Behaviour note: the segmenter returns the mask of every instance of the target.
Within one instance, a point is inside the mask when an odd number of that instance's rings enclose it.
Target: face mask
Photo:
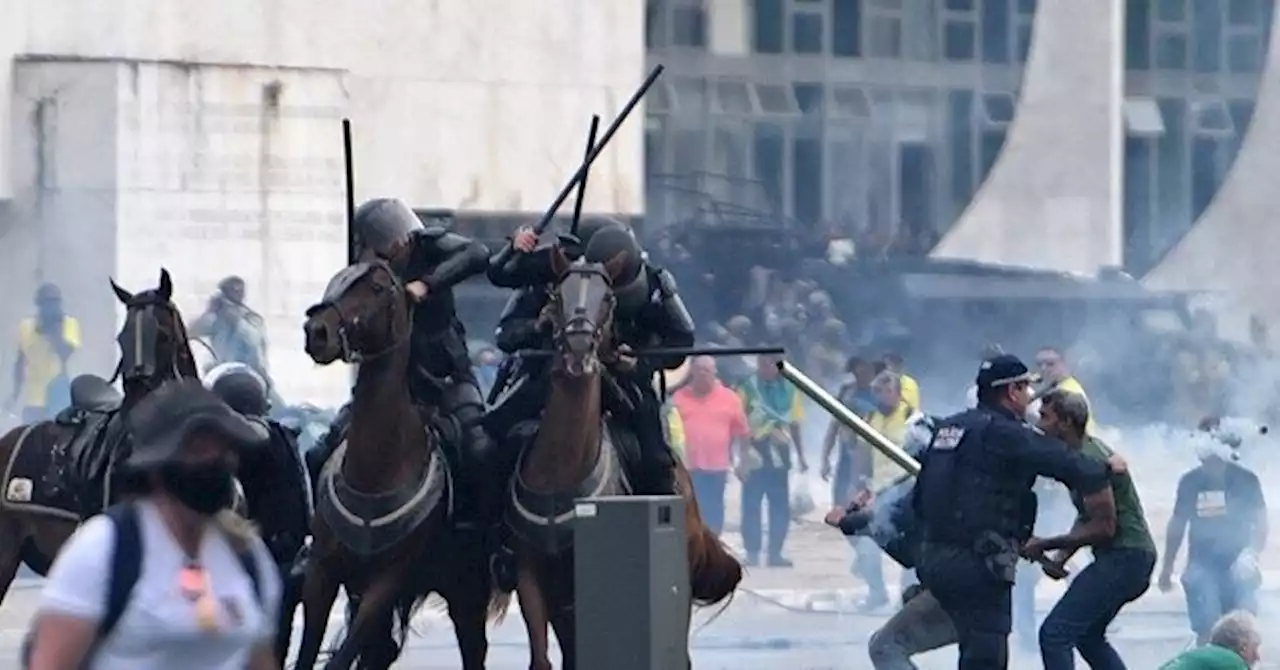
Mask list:
[[[167,466],[160,472],[166,491],[185,506],[201,515],[211,516],[230,504],[233,487],[233,478],[229,470],[210,464],[194,468],[190,466]]]

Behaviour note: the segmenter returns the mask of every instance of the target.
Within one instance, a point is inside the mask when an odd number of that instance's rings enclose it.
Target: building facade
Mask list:
[[[271,371],[283,396],[332,403],[346,396],[347,377],[342,370],[318,370],[302,352],[301,315],[345,259],[342,117],[353,119],[356,199],[397,195],[419,208],[530,216],[541,212],[579,164],[590,114],[613,118],[644,75],[643,4],[638,0],[470,0],[463,2],[332,0],[230,0],[214,3],[178,3],[150,0],[105,3],[0,1],[0,219],[4,285],[12,299],[0,306],[0,323],[16,324],[41,280],[61,285],[69,311],[87,324],[85,350],[77,359],[77,370],[109,375],[117,357],[114,335],[120,314],[106,282],[110,276],[131,290],[153,287],[162,265],[174,275],[178,303],[189,321],[200,313],[219,278],[236,273],[248,282],[250,303],[267,321]],[[585,209],[631,216],[643,208],[642,124],[638,118],[620,131],[593,172]],[[14,333],[3,332],[0,343],[11,352]]]
[[[830,227],[858,230],[874,249],[896,240],[898,252],[1021,264],[1093,274],[1103,267],[1121,267],[1155,286],[1257,293],[1261,272],[1236,268],[1254,279],[1226,282],[1221,266],[1245,255],[1262,256],[1263,232],[1239,228],[1268,212],[1271,135],[1255,110],[1266,106],[1269,87],[1259,84],[1276,50],[1269,48],[1275,16],[1273,0],[1127,0],[1118,3],[1071,0],[650,0],[646,38],[650,60],[670,66],[664,97],[650,105],[646,139],[649,217],[677,222],[698,205],[691,192],[757,202],[817,234]],[[1209,250],[1212,245],[1231,245],[1231,252]]]

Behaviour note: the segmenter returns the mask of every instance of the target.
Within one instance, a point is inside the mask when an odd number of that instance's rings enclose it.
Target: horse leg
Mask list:
[[[403,581],[403,567],[395,567],[385,572],[360,593],[359,607],[343,641],[325,665],[325,670],[349,670],[355,662],[371,634],[376,634],[381,623],[385,631],[385,625],[396,601],[397,592]]]
[[[518,570],[517,595],[519,600],[522,617],[525,623],[530,646],[530,661],[529,670],[552,670],[549,655],[548,627],[549,621],[546,602],[538,579],[537,570],[526,561],[521,561]]]
[[[301,595],[304,614],[304,627],[295,668],[313,668],[320,653],[332,607],[337,596],[340,583],[326,568],[323,561],[314,560],[307,567],[303,581]]]
[[[292,634],[294,616],[302,596],[302,577],[298,575],[291,575],[291,565],[280,566],[280,575],[283,587],[278,617],[275,647],[278,664],[283,667],[289,650]]]
[[[25,525],[13,512],[6,510],[0,514],[0,602],[2,602],[12,584],[18,568],[22,561],[22,548],[26,539]]]
[[[454,626],[463,670],[484,670],[488,648],[486,625],[489,594],[485,584],[476,584],[471,583],[461,585],[446,596],[449,616]],[[467,580],[473,582],[487,580]]]
[[[560,589],[553,588],[545,595],[550,611],[550,622],[555,634],[561,653],[563,670],[577,670],[576,645],[576,625],[574,605],[574,591],[564,579],[558,579],[555,583]]]

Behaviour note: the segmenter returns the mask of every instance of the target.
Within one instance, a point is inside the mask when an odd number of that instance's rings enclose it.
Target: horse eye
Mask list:
[[[375,283],[373,286],[373,292],[378,295],[380,295],[386,292],[386,288],[384,285]]]

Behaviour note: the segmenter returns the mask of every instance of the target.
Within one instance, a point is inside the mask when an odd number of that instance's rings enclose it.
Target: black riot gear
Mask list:
[[[620,309],[624,311],[636,310],[648,296],[648,279],[642,275],[645,268],[642,252],[634,237],[627,230],[620,228],[610,228],[601,231],[591,239],[584,251],[584,258],[590,263],[607,263],[620,255],[624,256],[622,264],[613,280],[613,290]]]
[[[599,217],[581,220],[576,235],[560,235],[555,242],[540,245],[528,253],[521,253],[513,250],[510,243],[502,250],[490,258],[487,276],[496,287],[519,289],[540,284],[544,285],[556,279],[552,275],[550,258],[554,248],[559,247],[569,260],[575,260],[581,257],[584,249],[599,231],[614,228],[623,228],[624,224],[612,218]]]
[[[356,247],[356,256],[359,257],[366,252],[372,252],[383,258],[389,258],[396,246],[409,242],[410,235],[423,228],[421,221],[408,205],[401,200],[392,198],[379,198],[364,202],[356,210],[351,224]]]
[[[270,408],[268,385],[261,375],[251,367],[242,363],[232,362],[218,365],[206,373],[205,385],[233,409],[246,416],[260,417],[266,415]]]

